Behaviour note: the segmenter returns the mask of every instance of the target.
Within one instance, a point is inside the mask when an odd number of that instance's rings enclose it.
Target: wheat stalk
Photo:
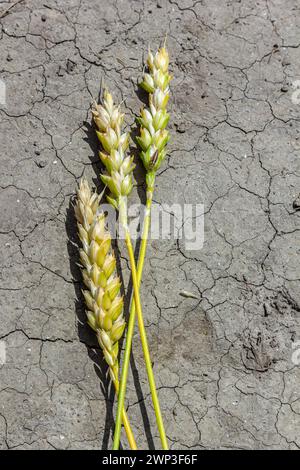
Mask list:
[[[125,322],[123,314],[123,299],[120,294],[121,283],[119,278],[115,275],[116,261],[111,251],[111,239],[110,234],[106,227],[106,219],[104,213],[99,213],[100,196],[96,192],[92,193],[87,180],[82,179],[77,190],[77,204],[74,209],[78,225],[78,231],[82,246],[80,250],[80,259],[83,267],[82,272],[83,279],[87,289],[83,293],[88,310],[86,312],[88,324],[96,333],[99,344],[103,352],[104,357],[109,367],[109,372],[117,393],[119,393],[119,363],[118,359],[119,341],[125,329]],[[129,443],[132,449],[137,449],[128,419],[123,406],[122,417]]]
[[[119,446],[121,426],[121,416],[124,405],[131,347],[135,321],[135,311],[136,309],[141,340],[149,383],[156,419],[162,442],[163,448],[167,448],[166,438],[159,404],[152,367],[140,299],[137,272],[131,239],[127,221],[127,198],[132,189],[132,173],[134,168],[133,157],[125,156],[129,143],[129,135],[121,132],[124,116],[120,111],[119,106],[115,106],[111,94],[105,90],[102,105],[94,103],[92,111],[94,121],[98,129],[96,132],[104,150],[99,155],[108,173],[100,175],[102,180],[111,192],[107,199],[119,211],[121,224],[125,233],[125,239],[129,257],[133,286],[134,302],[135,308],[130,312],[123,365],[120,384],[113,449],[118,450]]]
[[[169,139],[169,135],[166,129],[169,118],[166,108],[169,98],[169,85],[171,77],[168,71],[169,57],[165,45],[153,55],[149,49],[147,60],[148,69],[144,74],[143,79],[140,85],[143,89],[149,93],[149,109],[141,109],[141,115],[137,120],[140,125],[140,136],[136,138],[138,144],[141,148],[140,156],[146,171],[146,186],[147,192],[146,206],[137,270],[137,276],[138,286],[140,286],[147,246],[150,225],[151,209],[156,173],[164,159],[166,154],[165,147]],[[160,429],[160,433],[163,449],[168,449],[168,446],[164,430]],[[130,316],[135,314],[135,304],[132,302],[130,310]]]

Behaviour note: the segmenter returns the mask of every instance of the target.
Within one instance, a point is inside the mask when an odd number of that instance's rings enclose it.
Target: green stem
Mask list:
[[[133,434],[127,414],[124,407],[123,406],[122,413],[122,420],[127,437],[131,450],[138,450],[137,445]],[[112,371],[115,377],[113,381],[113,382],[117,396],[119,392],[119,381],[117,377],[118,372],[113,368],[112,367]]]
[[[147,194],[146,211],[144,223],[140,251],[137,269],[136,270],[134,255],[129,232],[126,232],[126,243],[129,255],[132,274],[134,293],[134,301],[131,305],[130,313],[127,331],[126,343],[122,370],[120,382],[120,387],[118,399],[118,405],[114,438],[113,450],[119,450],[121,426],[121,416],[124,405],[125,398],[131,348],[135,322],[135,314],[137,311],[138,322],[149,383],[157,424],[163,449],[168,451],[168,445],[165,432],[159,403],[148,345],[141,306],[140,302],[139,289],[141,281],[146,251],[150,224],[150,218],[154,181],[154,177],[152,186],[147,188]]]

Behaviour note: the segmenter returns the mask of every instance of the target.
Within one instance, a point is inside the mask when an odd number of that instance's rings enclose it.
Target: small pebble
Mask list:
[[[178,123],[174,123],[174,126],[176,130],[176,132],[180,133],[184,133],[186,132],[186,128],[184,123],[182,122]]]
[[[299,211],[300,209],[300,193],[297,198],[293,201],[293,209],[296,209],[294,210]]]
[[[69,59],[67,60],[67,64],[66,68],[68,73],[72,72],[76,66],[76,63]]]
[[[179,292],[179,295],[186,298],[199,299],[199,296],[193,293],[188,291],[183,290]]]
[[[40,168],[44,168],[47,164],[48,163],[44,160],[40,160],[35,162],[38,167]]]
[[[59,77],[63,77],[64,75],[64,71],[62,67],[60,66],[59,66],[57,74]]]

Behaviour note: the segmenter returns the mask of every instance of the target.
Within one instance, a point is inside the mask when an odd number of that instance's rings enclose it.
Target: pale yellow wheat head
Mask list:
[[[111,94],[105,89],[102,104],[93,103],[92,113],[94,121],[97,128],[96,132],[103,149],[99,154],[100,158],[106,169],[106,174],[101,174],[101,178],[104,183],[110,189],[110,194],[107,198],[115,208],[119,209],[120,198],[127,197],[131,191],[133,186],[132,179],[132,172],[135,166],[133,163],[133,157],[126,155],[126,151],[129,145],[129,133],[122,133],[122,126],[124,118],[124,114],[120,112],[120,107],[115,105]]]
[[[153,189],[154,179],[154,175],[159,168],[166,155],[165,147],[169,139],[169,134],[166,128],[170,117],[166,109],[170,94],[169,85],[171,78],[168,70],[169,62],[169,56],[165,47],[162,47],[153,55],[149,49],[147,60],[147,69],[143,76],[140,86],[149,94],[149,108],[142,108],[140,116],[137,120],[140,125],[140,135],[136,140],[141,149],[140,156],[147,172],[146,177],[148,189]]]
[[[109,368],[112,379],[116,382],[118,375],[118,343],[124,331],[125,325],[123,314],[123,299],[120,295],[121,282],[115,274],[116,261],[111,249],[111,236],[106,227],[106,219],[104,213],[99,209],[100,196],[92,192],[87,181],[82,178],[77,193],[77,203],[75,210],[78,226],[78,231],[82,246],[80,250],[80,258],[82,266],[82,276],[87,289],[83,293],[87,307],[86,313],[89,325],[96,332],[98,340]]]

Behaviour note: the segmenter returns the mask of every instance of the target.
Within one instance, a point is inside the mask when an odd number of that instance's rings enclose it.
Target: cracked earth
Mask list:
[[[136,83],[142,69],[143,55],[150,43],[156,49],[167,32],[173,72],[169,154],[157,180],[155,196],[156,203],[203,203],[205,212],[205,238],[202,250],[188,252],[182,240],[152,241],[148,250],[142,292],[147,329],[168,439],[172,449],[298,449],[300,445],[300,366],[293,355],[300,347],[300,224],[300,191],[299,134],[300,100],[296,81],[300,79],[300,12],[298,0],[176,0],[143,1],[25,0],[17,3],[0,1],[0,77],[6,88],[6,102],[0,102],[1,177],[0,186],[1,285],[0,338],[6,349],[6,363],[0,366],[0,449],[94,449],[111,447],[113,420],[113,397],[93,334],[86,328],[77,260],[75,223],[70,201],[82,173],[96,184],[100,166],[96,154],[97,145],[91,125],[90,101],[97,96],[102,79],[127,109],[126,122],[131,127],[140,107]],[[160,448],[138,338],[136,333],[127,400],[128,411],[140,448]],[[129,280],[124,246],[119,245],[126,287]],[[182,289],[195,293],[196,299],[179,296]],[[136,190],[132,201],[140,200]],[[139,193],[142,180],[138,171]]]

